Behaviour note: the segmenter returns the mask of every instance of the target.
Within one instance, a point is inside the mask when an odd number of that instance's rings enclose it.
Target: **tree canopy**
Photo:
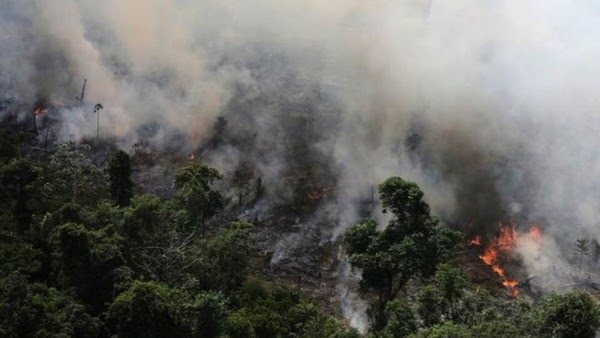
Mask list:
[[[397,177],[393,177],[388,179],[379,186],[380,199],[385,211],[391,211],[393,217],[385,229],[378,231],[376,221],[368,219],[354,226],[347,231],[344,238],[345,248],[352,266],[361,270],[361,280],[363,288],[368,291],[374,291],[377,295],[378,302],[371,307],[371,314],[376,328],[384,327],[387,320],[385,312],[386,304],[396,297],[410,279],[417,276],[428,278],[434,273],[438,264],[451,258],[454,247],[460,237],[459,233],[438,225],[438,220],[431,214],[429,206],[423,199],[424,195],[417,185]]]
[[[187,162],[172,171],[170,194],[153,195],[137,181],[134,189],[135,172],[139,169],[124,151],[72,142],[63,143],[42,152],[34,152],[25,145],[27,135],[6,133],[0,129],[0,201],[4,208],[0,208],[0,337],[360,337],[359,333],[339,317],[331,299],[308,294],[298,284],[273,273],[264,244],[266,228],[252,216],[242,220],[244,203],[234,198],[229,183],[217,170],[201,162]],[[540,299],[537,303],[504,299],[481,285],[472,285],[453,256],[459,233],[444,226],[433,216],[423,193],[415,183],[394,176],[378,186],[381,206],[391,216],[388,224],[378,224],[374,219],[366,219],[348,229],[343,238],[343,247],[353,268],[360,272],[362,296],[370,305],[368,312],[373,323],[369,337],[594,337],[600,324],[598,302],[586,292],[565,293]],[[312,288],[325,288],[338,280],[321,278],[320,271]],[[315,250],[336,246],[341,243],[315,244]],[[579,242],[579,264],[587,252]],[[336,260],[325,263],[337,269]]]

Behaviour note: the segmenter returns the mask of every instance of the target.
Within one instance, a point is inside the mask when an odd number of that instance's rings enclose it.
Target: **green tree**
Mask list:
[[[23,143],[25,143],[29,141],[33,138],[32,134],[20,131],[16,131],[6,128],[0,128],[0,164],[4,163],[8,163],[12,159],[20,157],[20,149]]]
[[[30,244],[19,242],[9,243],[11,242],[4,243],[0,242],[0,278],[8,276],[9,274],[16,273],[22,274],[30,276],[38,274],[41,268],[43,257],[44,259],[42,252],[32,247]]]
[[[0,280],[0,337],[98,337],[99,325],[98,320],[90,316],[82,305],[77,303],[71,298],[62,294],[54,288],[49,288],[41,283],[28,283],[23,275],[13,274]]]
[[[110,306],[107,313],[107,321],[114,330],[118,337],[186,337],[190,335],[190,329],[185,325],[177,305],[180,299],[175,291],[162,284],[150,282],[135,281],[129,289],[119,295]]]
[[[437,324],[441,322],[442,310],[442,301],[437,288],[435,285],[427,285],[420,290],[417,297],[418,303],[417,311],[425,327],[430,327]]]
[[[189,301],[184,307],[185,317],[189,327],[190,327],[192,336],[197,337],[220,337],[225,330],[226,320],[228,313],[226,297],[221,293],[216,292],[204,291],[199,294],[190,301],[185,299],[182,301]]]
[[[32,217],[36,205],[39,205],[39,180],[41,173],[41,169],[35,166],[26,159],[14,159],[0,168],[0,185],[2,188],[0,194],[1,199],[10,210],[15,221],[17,233],[22,234],[29,230]]]
[[[558,295],[552,295],[541,303],[536,309],[536,314],[541,335],[549,337],[576,337],[580,338],[595,337],[597,332],[600,327],[600,309],[596,300],[591,297],[587,292],[576,291]]]
[[[55,244],[60,265],[60,275],[65,286],[71,285],[75,287],[77,296],[90,305],[93,315],[102,312],[105,308],[106,303],[111,301],[113,297],[113,288],[115,281],[115,270],[124,264],[124,259],[121,251],[122,243],[122,238],[110,228],[97,230],[91,230],[80,224],[68,223],[57,228]]]
[[[58,145],[57,151],[51,156],[49,165],[51,176],[44,187],[47,195],[54,199],[58,207],[67,202],[84,203],[94,203],[106,196],[106,176],[90,159],[86,157],[86,153],[90,151],[90,146],[83,144],[78,145],[74,142],[66,142]]]
[[[410,336],[408,337],[415,338],[471,338],[473,337],[468,328],[462,325],[456,324],[449,321],[444,322],[444,323],[436,325],[429,329]]]
[[[230,291],[239,287],[245,280],[247,273],[248,263],[254,248],[253,226],[249,223],[244,221],[236,221],[226,228],[222,230],[215,236],[204,241],[201,246],[202,254],[201,264],[197,265],[196,272],[208,288],[225,291]]]
[[[240,289],[232,294],[232,305],[236,310],[231,313],[227,321],[227,335],[231,337],[304,337],[308,338],[317,337],[360,337],[356,331],[347,329],[333,318],[325,314],[316,304],[302,298],[295,289],[283,284],[268,283],[254,278],[249,278]]]
[[[501,320],[493,320],[495,321],[482,322],[470,328],[470,333],[472,337],[485,338],[505,338],[522,337],[526,335],[525,332],[529,331],[530,336],[531,334],[530,329],[524,332],[520,330],[513,324],[507,321]]]
[[[434,278],[434,282],[440,294],[442,302],[442,307],[449,318],[454,319],[455,315],[455,309],[457,302],[461,299],[464,294],[464,290],[467,285],[467,281],[466,276],[463,270],[457,267],[447,263],[438,266],[438,269]]]
[[[216,214],[223,207],[223,199],[220,193],[216,191],[212,187],[215,181],[220,180],[222,177],[216,169],[207,166],[201,163],[194,163],[183,168],[178,171],[175,176],[176,199],[184,208],[188,214],[188,223],[193,227],[197,228],[203,225],[205,220]]]
[[[132,169],[131,166],[131,161],[129,156],[126,152],[119,150],[111,156],[108,169],[109,175],[111,199],[119,206],[128,206],[133,195],[133,182],[131,178]]]
[[[375,291],[377,295],[377,303],[369,310],[376,330],[381,330],[386,324],[385,309],[387,302],[395,298],[409,280],[416,276],[427,278],[433,275],[438,264],[452,257],[453,250],[460,237],[459,233],[438,225],[437,219],[431,215],[429,207],[423,199],[423,193],[415,183],[405,181],[398,177],[391,177],[379,186],[380,198],[385,211],[390,210],[394,216],[385,230],[378,232],[376,223],[372,220],[367,220],[352,227],[345,234],[344,245],[352,267],[362,269],[361,283],[362,289]]]
[[[415,315],[409,304],[405,301],[396,299],[387,303],[386,309],[388,322],[383,332],[385,336],[397,338],[405,337],[417,330],[417,320]]]
[[[589,255],[590,249],[590,243],[588,239],[577,239],[575,243],[574,250],[577,255],[579,255],[579,260],[578,275],[581,273],[584,257]]]
[[[170,223],[167,219],[166,208],[164,204],[157,196],[151,195],[137,195],[132,198],[131,203],[128,207],[124,209],[123,216],[122,234],[126,238],[127,244],[124,248],[124,252],[131,266],[136,266],[142,263],[147,256],[156,254],[156,249],[168,247],[176,232],[174,227],[169,227]]]
[[[454,322],[471,328],[473,336],[482,337],[497,337],[515,336],[522,337],[535,336],[534,328],[539,326],[533,317],[530,302],[525,300],[516,300],[512,299],[508,300],[491,293],[479,285],[475,293],[465,294],[460,301],[454,306],[453,318],[447,318]],[[515,329],[519,332],[515,335],[510,335]]]
[[[243,311],[239,311],[233,313],[228,316],[226,326],[227,333],[229,337],[236,338],[255,338],[256,334],[254,330],[253,323],[246,315]]]

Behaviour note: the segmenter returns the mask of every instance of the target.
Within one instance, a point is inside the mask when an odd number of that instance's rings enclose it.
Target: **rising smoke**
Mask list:
[[[571,2],[558,0],[521,2],[493,0],[325,1],[295,1],[89,0],[3,0],[0,13],[0,88],[2,96],[33,105],[40,100],[68,106],[77,96],[84,78],[88,79],[86,103],[101,102],[105,106],[103,129],[118,137],[125,146],[131,146],[151,124],[161,126],[150,137],[155,143],[169,143],[168,130],[180,132],[188,149],[195,149],[211,135],[217,116],[226,117],[230,142],[213,150],[208,160],[222,171],[233,174],[234,166],[251,162],[269,193],[292,199],[287,178],[299,171],[303,161],[312,163],[310,180],[319,187],[335,185],[336,204],[324,206],[337,212],[340,226],[330,232],[334,238],[359,217],[357,205],[377,183],[395,174],[420,183],[430,204],[445,222],[471,233],[494,231],[498,220],[512,220],[525,226],[532,222],[542,223],[548,239],[557,241],[549,246],[551,261],[569,259],[568,245],[581,236],[600,240],[598,223],[600,206],[599,104],[595,89],[600,83],[598,6],[590,1]],[[65,123],[62,137],[81,137],[89,133],[81,107],[68,107],[73,118]],[[531,270],[550,269],[552,264],[526,258]]]

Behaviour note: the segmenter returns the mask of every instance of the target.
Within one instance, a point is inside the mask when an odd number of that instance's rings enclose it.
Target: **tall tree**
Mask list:
[[[114,329],[118,337],[186,337],[190,335],[189,327],[185,326],[178,310],[179,303],[176,291],[162,284],[150,282],[135,281],[129,289],[119,295],[110,306],[107,313],[107,321]]]
[[[22,144],[29,141],[34,137],[30,133],[15,131],[10,129],[0,128],[0,163],[8,163],[11,159],[20,157],[20,149]]]
[[[129,205],[133,192],[133,183],[131,176],[132,171],[130,157],[126,152],[119,150],[111,156],[108,169],[109,173],[111,199],[119,206],[123,207]]]
[[[0,279],[0,337],[98,337],[99,323],[97,319],[90,316],[86,311],[85,307],[66,295],[41,283],[29,283],[24,275],[12,274],[5,278]]]
[[[574,250],[579,257],[578,276],[581,272],[584,257],[585,256],[589,255],[590,249],[590,243],[588,239],[577,239],[575,243]]]
[[[600,308],[596,300],[587,293],[579,291],[577,292],[571,292],[560,295],[553,295],[542,302],[536,310],[536,316],[539,322],[538,326],[541,336],[548,337],[572,337],[591,338],[596,336],[597,331],[600,327]]]
[[[6,203],[5,206],[9,207],[16,225],[16,229],[19,234],[28,231],[33,211],[34,205],[40,205],[34,201],[38,198],[39,188],[39,184],[38,180],[42,170],[25,159],[14,159],[0,169],[0,184],[2,187],[0,194],[0,198]]]
[[[80,224],[68,223],[57,228],[54,240],[56,249],[55,255],[57,259],[61,281],[65,287],[73,286],[78,297],[86,303],[93,314],[98,314],[105,310],[107,304],[113,297],[114,286],[117,275],[116,270],[123,265],[124,261],[121,249],[122,245],[122,238],[110,226],[100,230],[91,230]]]
[[[393,177],[388,179],[379,186],[380,198],[385,211],[390,210],[394,216],[384,231],[378,231],[375,221],[367,220],[356,225],[348,230],[345,235],[345,248],[353,267],[361,269],[362,273],[361,287],[365,290],[375,291],[378,302],[369,310],[374,323],[374,329],[379,330],[386,326],[386,305],[390,300],[394,299],[410,279],[416,276],[429,277],[434,273],[438,264],[449,259],[460,236],[458,232],[439,226],[436,218],[431,215],[429,206],[423,199],[424,194],[416,184],[397,177]]]
[[[236,221],[226,228],[221,230],[217,235],[203,242],[202,247],[204,258],[199,266],[198,275],[204,275],[203,279],[208,287],[215,289],[226,291],[231,291],[239,287],[245,279],[249,261],[254,247],[254,242],[253,227],[250,223],[243,221]]]
[[[213,190],[213,183],[222,178],[218,171],[201,163],[195,163],[182,168],[177,172],[175,177],[176,199],[184,208],[188,214],[188,224],[194,227],[199,227],[203,225],[205,220],[215,215],[217,211],[221,209],[223,205],[223,200],[221,194],[217,191]]]
[[[85,154],[91,149],[88,145],[78,144],[72,141],[59,144],[56,152],[51,156],[50,161],[51,178],[45,187],[46,193],[54,199],[59,206],[69,201],[78,203],[85,202],[93,203],[103,198],[106,192],[106,178],[104,174]]]

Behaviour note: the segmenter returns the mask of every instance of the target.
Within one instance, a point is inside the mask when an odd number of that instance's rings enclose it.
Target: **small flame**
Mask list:
[[[310,200],[318,200],[326,196],[328,196],[327,195],[331,189],[329,188],[322,188],[308,193],[307,196]]]
[[[469,240],[468,246],[481,246],[482,242],[482,240],[481,236],[477,235],[470,241]]]
[[[498,256],[498,254],[494,246],[490,245],[486,250],[484,254],[478,257],[487,265],[492,266],[492,269],[494,269],[494,265],[496,264]]]
[[[190,154],[188,157],[189,162],[190,161],[194,161],[195,160],[195,156],[194,154]]]
[[[508,254],[512,252],[517,245],[519,237],[519,235],[513,224],[506,224],[508,225],[499,224],[501,232],[497,240],[491,242],[485,250],[483,255],[479,256],[480,259],[494,271],[497,275],[501,277],[503,281],[502,284],[509,289],[512,296],[516,298],[520,296],[520,292],[517,288],[520,283],[516,280],[510,279],[507,277],[505,269],[500,265],[499,258],[499,253],[502,252]]]
[[[519,233],[516,229],[514,224],[499,224],[500,230],[500,234],[498,238],[494,240],[486,247],[484,253],[478,257],[499,276],[503,279],[502,283],[510,292],[513,297],[517,298],[521,295],[518,289],[519,281],[508,278],[505,270],[500,263],[500,257],[506,257],[506,255],[510,255],[519,243]],[[537,225],[532,225],[524,235],[524,239],[529,242],[534,243],[538,251],[541,250],[543,238],[541,226]],[[469,245],[475,245],[480,246],[482,241],[480,236],[477,236],[469,242]]]
[[[497,242],[499,247],[503,251],[508,252],[512,251],[515,247],[518,241],[518,233],[513,225],[505,225],[499,224],[501,230],[501,234]]]
[[[533,225],[528,231],[526,235],[526,238],[532,242],[535,243],[537,249],[540,250],[542,245],[543,239],[542,231],[540,226],[536,225]]]
[[[48,112],[48,109],[47,108],[37,107],[34,111],[34,115],[39,116],[37,115],[42,115]]]

